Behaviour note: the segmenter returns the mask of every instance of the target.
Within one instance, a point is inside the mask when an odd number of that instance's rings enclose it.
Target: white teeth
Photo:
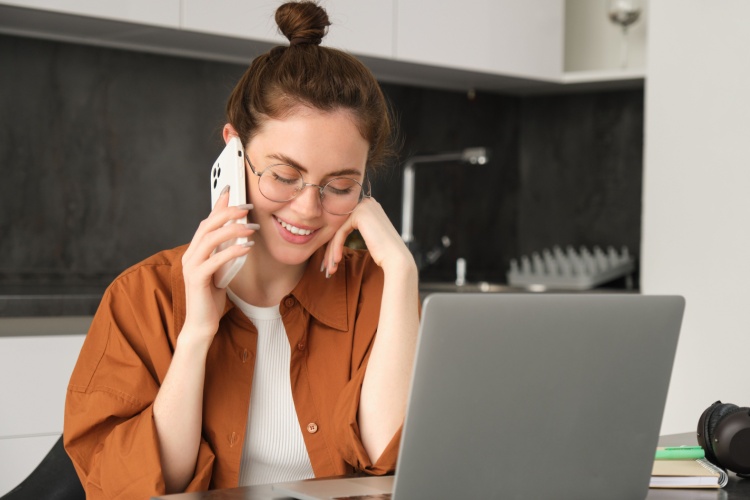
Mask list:
[[[282,226],[283,227],[293,234],[297,235],[301,235],[305,236],[310,234],[314,231],[307,229],[301,229],[295,226],[289,224],[279,219],[277,219]]]

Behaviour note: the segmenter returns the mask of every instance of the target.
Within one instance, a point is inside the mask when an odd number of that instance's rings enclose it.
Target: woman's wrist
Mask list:
[[[382,264],[382,268],[385,274],[392,274],[399,277],[408,278],[412,277],[416,278],[418,274],[416,263],[412,255],[406,250],[393,256],[392,258],[384,260]]]
[[[204,329],[196,328],[192,328],[186,325],[182,330],[178,336],[175,350],[180,349],[181,352],[185,351],[193,353],[197,355],[207,355],[208,350],[213,340],[215,333],[216,332],[200,331]]]

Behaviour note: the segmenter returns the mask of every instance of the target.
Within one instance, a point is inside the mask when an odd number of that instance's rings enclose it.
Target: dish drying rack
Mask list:
[[[586,290],[634,272],[634,260],[625,246],[620,252],[609,246],[606,252],[596,245],[592,250],[582,246],[578,251],[570,245],[564,250],[559,246],[554,246],[551,250],[547,249],[527,255],[521,256],[520,261],[512,258],[507,276],[509,285],[530,288],[539,287],[578,290]]]

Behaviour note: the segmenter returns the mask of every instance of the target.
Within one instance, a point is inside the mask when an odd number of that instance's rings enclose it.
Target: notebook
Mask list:
[[[655,488],[715,488],[724,487],[728,482],[728,474],[722,469],[705,459],[694,459],[692,460],[655,460],[653,466],[650,487]]]
[[[396,500],[451,498],[520,498],[633,499],[646,497],[684,306],[683,297],[628,294],[435,294],[428,297],[423,307],[415,365],[395,477],[391,490],[390,478],[363,478],[364,491],[356,489],[360,479],[333,479],[274,484],[274,492],[305,500],[332,498],[387,498],[379,494],[391,492]]]

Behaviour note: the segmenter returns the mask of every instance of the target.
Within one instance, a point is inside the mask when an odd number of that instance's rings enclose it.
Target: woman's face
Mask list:
[[[297,167],[302,173],[304,182],[323,186],[333,177],[351,177],[363,183],[369,146],[356,127],[352,113],[346,110],[327,112],[305,107],[300,107],[284,119],[269,119],[263,122],[259,132],[245,145],[246,155],[258,174],[262,172],[269,166],[282,163]],[[349,216],[331,214],[322,209],[318,188],[308,186],[293,199],[286,202],[273,202],[259,192],[258,183],[260,178],[246,165],[249,193],[249,202],[255,206],[248,216],[262,228],[254,235],[255,245],[253,252],[263,253],[282,264],[295,265],[304,264],[316,250],[329,241]]]

